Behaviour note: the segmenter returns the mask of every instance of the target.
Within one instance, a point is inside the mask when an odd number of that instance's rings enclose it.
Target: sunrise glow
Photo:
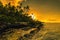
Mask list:
[[[49,3],[49,1],[47,2],[46,3],[44,2],[44,3],[40,3],[40,2],[38,3],[38,2],[35,2],[35,1],[33,2],[33,0],[32,0],[32,2],[30,2],[28,3],[27,1],[29,0],[0,0],[0,1],[2,1],[3,4],[7,4],[8,2],[11,2],[12,3],[12,5],[15,5],[16,6],[19,1],[21,2],[23,1],[27,2],[27,3],[24,4],[25,5],[25,4],[29,4],[30,8],[31,11],[29,12],[29,16],[32,12],[34,15],[31,15],[33,19],[38,20],[43,22],[60,22],[60,10],[58,5],[58,3],[57,6],[53,4],[54,2],[52,4],[51,3]],[[43,2],[43,1],[42,2]],[[40,4],[39,3],[40,3]],[[56,4],[56,3],[55,3]],[[49,5],[48,5],[49,4]],[[52,6],[53,5],[53,6]]]

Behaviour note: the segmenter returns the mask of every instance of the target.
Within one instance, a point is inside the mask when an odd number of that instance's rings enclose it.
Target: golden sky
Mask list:
[[[24,0],[0,0],[4,5],[10,2],[11,2],[12,5],[17,5],[18,1],[22,2]]]
[[[58,23],[59,22],[60,24],[60,0],[26,0],[28,1],[24,0],[25,1],[27,1],[23,4],[25,5],[29,5],[31,10],[30,11],[32,14],[33,12],[37,20],[45,22],[57,22]],[[11,1],[14,5],[17,5],[18,1],[24,1],[22,0],[0,0],[4,3],[7,3]]]

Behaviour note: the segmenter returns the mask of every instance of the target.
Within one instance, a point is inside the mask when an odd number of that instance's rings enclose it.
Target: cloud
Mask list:
[[[4,5],[10,2],[12,3],[10,4],[17,5],[19,1],[22,2],[27,0],[0,0],[3,4]]]

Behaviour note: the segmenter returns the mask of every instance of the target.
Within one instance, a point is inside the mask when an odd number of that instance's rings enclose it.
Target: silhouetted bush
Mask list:
[[[30,9],[28,5],[24,7],[23,8],[22,10],[22,3],[16,7],[12,5],[9,3],[4,6],[0,1],[0,33],[1,35],[6,32],[10,30],[7,29],[13,29],[11,28],[16,29],[28,30],[32,28],[37,28],[37,32],[38,31],[43,27],[43,23],[42,22],[33,20],[29,15],[28,17],[28,12]],[[24,35],[24,37],[28,37],[30,35]],[[31,35],[32,34],[36,31],[31,31]],[[24,21],[25,23],[26,24],[23,23]],[[24,24],[21,24],[22,23]],[[11,33],[11,32],[10,31],[10,33]],[[21,40],[21,39],[20,38],[20,40]]]

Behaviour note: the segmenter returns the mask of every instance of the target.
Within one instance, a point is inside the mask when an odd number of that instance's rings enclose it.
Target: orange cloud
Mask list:
[[[19,1],[21,2],[26,0],[0,0],[3,4],[4,5],[10,2],[12,5],[17,5]]]

